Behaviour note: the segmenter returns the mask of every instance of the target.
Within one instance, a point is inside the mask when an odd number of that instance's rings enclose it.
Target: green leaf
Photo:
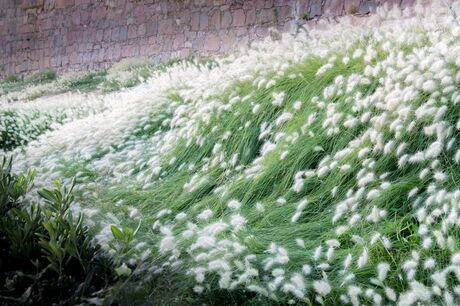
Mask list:
[[[56,199],[54,193],[46,189],[41,189],[43,190],[38,191],[38,193],[41,197],[50,202],[54,202],[55,200]]]
[[[124,236],[122,231],[116,226],[115,225],[111,225],[111,230],[113,235],[117,240],[121,242],[123,240],[123,236]]]
[[[139,221],[138,225],[133,234],[133,236],[135,236],[139,230],[141,226],[142,221],[140,218]]]
[[[54,227],[52,222],[48,221],[43,223],[43,227],[47,230],[50,236],[53,237],[55,236],[55,227]]]
[[[126,242],[128,243],[132,241],[134,237],[134,234],[132,229],[128,227],[125,227],[123,231],[123,232],[125,236]]]

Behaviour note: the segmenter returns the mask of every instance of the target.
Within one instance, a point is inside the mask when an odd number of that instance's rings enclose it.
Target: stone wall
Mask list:
[[[164,61],[171,58],[201,55],[220,54],[234,50],[255,40],[263,38],[272,27],[282,31],[293,31],[299,24],[320,18],[351,14],[363,16],[373,11],[377,6],[386,2],[404,7],[413,4],[414,0],[159,0],[0,0],[0,76],[11,74],[22,74],[49,68],[59,71],[74,70],[83,70],[104,67],[123,58],[148,56],[158,61]]]

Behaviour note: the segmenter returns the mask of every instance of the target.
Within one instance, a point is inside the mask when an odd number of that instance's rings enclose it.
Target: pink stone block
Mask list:
[[[326,0],[324,6],[324,14],[327,16],[337,16],[342,15],[344,6],[343,0]]]
[[[146,32],[146,26],[145,24],[141,24],[140,26],[139,24],[138,31],[138,36],[145,36]]]
[[[168,19],[159,20],[158,29],[158,33],[161,34],[170,34],[174,33],[174,26],[173,19],[170,18]]]
[[[128,45],[124,45],[122,46],[121,47],[121,51],[120,56],[123,58],[128,57],[130,54],[130,46]]]
[[[245,24],[245,20],[246,18],[245,13],[243,9],[238,9],[233,12],[233,26],[237,27],[246,25]]]
[[[221,26],[222,28],[226,28],[230,26],[232,23],[232,15],[230,11],[226,10],[227,11],[224,11],[222,15]]]
[[[209,19],[207,13],[201,13],[199,19],[199,29],[203,31],[208,29],[209,21]]]
[[[199,29],[199,13],[195,12],[196,13],[192,13],[191,20],[190,24],[192,32],[193,31],[198,31]]]
[[[256,12],[254,8],[253,8],[246,11],[246,18],[245,25],[254,25],[256,21]]]
[[[179,34],[174,38],[173,43],[173,50],[176,50],[184,47],[184,36],[183,34]]]
[[[219,36],[222,38],[222,49],[225,50],[234,50],[236,45],[237,38],[235,34],[233,32],[229,32],[227,33],[223,33]]]
[[[355,14],[359,12],[359,10],[360,0],[346,0],[348,1],[344,1],[344,12],[347,14]]]
[[[267,24],[272,24],[274,23],[276,19],[275,14],[275,10],[273,9],[261,9],[256,16],[256,21],[257,23],[262,25]]]
[[[137,26],[135,25],[130,25],[128,28],[128,39],[131,39],[137,37]]]
[[[220,29],[221,25],[221,14],[220,10],[216,9],[211,13],[210,24],[210,28],[213,29]]]
[[[204,48],[207,51],[218,51],[220,48],[220,39],[217,35],[213,34],[208,34],[205,39]]]

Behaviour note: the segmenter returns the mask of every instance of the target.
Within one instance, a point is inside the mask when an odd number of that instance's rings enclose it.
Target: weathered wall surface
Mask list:
[[[366,15],[383,3],[395,4],[403,7],[413,5],[413,0],[168,0],[0,0],[0,75],[19,74],[50,68],[60,71],[69,70],[82,70],[103,67],[122,58],[146,56],[162,61],[175,57],[185,57],[193,54],[200,55],[219,54],[232,51],[243,45],[266,36],[269,29],[274,27],[282,31],[291,31],[301,22],[346,14]]]

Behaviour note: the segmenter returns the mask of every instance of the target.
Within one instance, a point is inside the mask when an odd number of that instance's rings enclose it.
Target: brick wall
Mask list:
[[[301,22],[313,22],[318,18],[332,17],[347,14],[363,16],[373,11],[379,5],[386,2],[404,7],[413,4],[414,0],[158,0],[0,0],[0,76],[11,74],[21,74],[49,68],[59,71],[92,69],[105,66],[122,58],[147,56],[159,61],[164,61],[170,58],[200,55],[220,54],[234,50],[255,40],[263,38],[273,26],[281,31],[293,31]]]

